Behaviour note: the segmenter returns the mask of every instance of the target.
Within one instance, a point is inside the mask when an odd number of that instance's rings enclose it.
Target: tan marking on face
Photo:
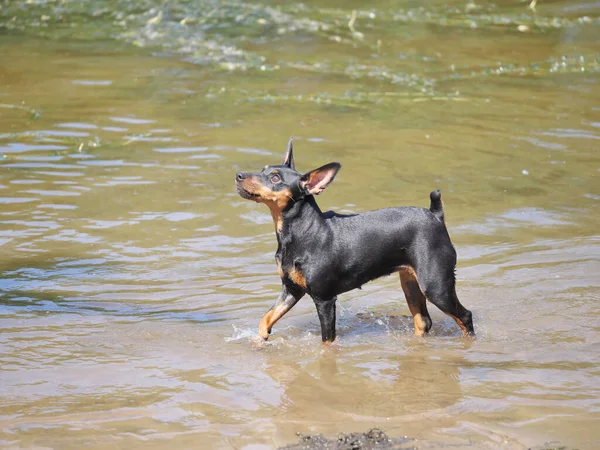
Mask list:
[[[272,199],[265,202],[269,208],[275,225],[276,231],[278,233],[282,230],[283,220],[282,214],[283,210],[287,205],[292,198],[291,190],[287,189],[282,191],[268,191],[272,193]]]
[[[275,226],[276,232],[280,233],[283,223],[282,212],[292,198],[291,190],[287,189],[280,191],[273,191],[260,183],[258,179],[254,177],[248,177],[240,183],[241,187],[257,197],[252,199],[253,200],[260,203],[264,203],[269,207]]]
[[[259,334],[262,339],[267,340],[274,324],[292,307],[284,303],[279,303],[274,307],[268,311],[262,319],[259,325]]]
[[[280,276],[280,278],[284,279],[284,272],[282,268],[281,263],[280,261],[277,261],[278,272]]]
[[[303,274],[298,270],[294,268],[288,273],[288,277],[297,285],[306,290],[307,286],[306,280]]]
[[[427,324],[423,317],[428,315],[426,304],[426,298],[419,285],[414,269],[409,266],[402,266],[399,271],[402,288],[404,292],[410,312],[413,316],[415,335],[421,337],[426,333]]]

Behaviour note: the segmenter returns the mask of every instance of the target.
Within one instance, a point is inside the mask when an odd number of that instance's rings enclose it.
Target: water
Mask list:
[[[597,220],[600,209],[600,99],[599,6],[597,2],[538,2],[535,13],[523,3],[370,2],[309,2],[294,5],[238,2],[174,2],[158,7],[151,2],[85,1],[15,3],[1,4],[0,31],[0,445],[6,448],[271,448],[296,442],[295,432],[334,435],[379,426],[391,436],[417,437],[420,448],[520,448],[565,445],[582,449],[599,447],[600,239]],[[339,299],[338,340],[330,349],[320,345],[318,318],[308,297],[276,325],[270,342],[258,351],[252,345],[258,322],[279,294],[273,227],[267,208],[239,198],[233,187],[234,173],[279,163],[293,134],[299,170],[308,170],[335,159],[344,165],[334,184],[319,199],[320,206],[347,213],[398,205],[427,205],[430,189],[442,188],[450,232],[458,251],[458,295],[473,313],[478,339],[466,342],[452,320],[430,307],[434,324],[430,338],[415,338],[397,276],[389,276]]]

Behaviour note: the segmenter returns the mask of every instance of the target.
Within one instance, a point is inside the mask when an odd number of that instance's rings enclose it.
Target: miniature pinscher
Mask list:
[[[372,280],[398,271],[400,275],[401,285],[414,321],[415,336],[424,336],[433,325],[425,303],[427,299],[456,321],[465,336],[474,336],[472,313],[461,305],[455,291],[455,268],[457,257],[446,227],[440,191],[430,192],[430,209],[415,207],[395,207],[347,215],[321,211],[315,199],[333,180],[341,167],[341,163],[333,162],[303,174],[296,171],[293,156],[293,139],[290,139],[282,165],[266,166],[260,173],[240,172],[235,175],[239,196],[268,206],[273,218],[278,244],[275,257],[282,283],[282,291],[277,301],[261,320],[259,327],[259,337],[267,340],[274,324],[307,293],[314,300],[321,326],[322,341],[331,343],[336,337],[336,301],[339,294],[355,289]]]

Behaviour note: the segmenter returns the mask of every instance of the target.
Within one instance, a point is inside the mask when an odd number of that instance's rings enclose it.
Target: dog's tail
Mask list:
[[[441,199],[441,194],[440,190],[435,190],[430,193],[430,206],[429,210],[435,215],[438,220],[445,224],[445,219],[444,214],[443,203]]]

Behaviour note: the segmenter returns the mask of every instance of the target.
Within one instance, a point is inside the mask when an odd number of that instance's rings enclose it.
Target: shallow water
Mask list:
[[[535,13],[522,2],[471,3],[371,2],[367,10],[358,2],[308,2],[296,5],[225,2],[172,2],[157,9],[150,2],[66,1],[59,10],[54,3],[9,2],[0,11],[0,445],[7,448],[270,448],[296,442],[296,432],[334,434],[380,427],[393,437],[412,436],[421,448],[526,448],[560,444],[582,449],[600,446],[600,311],[600,236],[597,231],[600,208],[600,27],[598,2],[538,2]],[[396,276],[384,278],[339,298],[338,341],[330,348],[322,347],[314,304],[307,297],[276,325],[271,340],[258,352],[252,344],[259,320],[279,294],[273,227],[267,208],[239,198],[233,187],[234,173],[279,163],[290,135],[296,136],[296,165],[304,171],[336,159],[344,165],[335,183],[319,199],[320,206],[347,213],[398,205],[427,205],[430,190],[442,188],[450,233],[458,252],[458,296],[473,313],[478,339],[466,342],[453,321],[432,307],[432,336],[418,340]]]

